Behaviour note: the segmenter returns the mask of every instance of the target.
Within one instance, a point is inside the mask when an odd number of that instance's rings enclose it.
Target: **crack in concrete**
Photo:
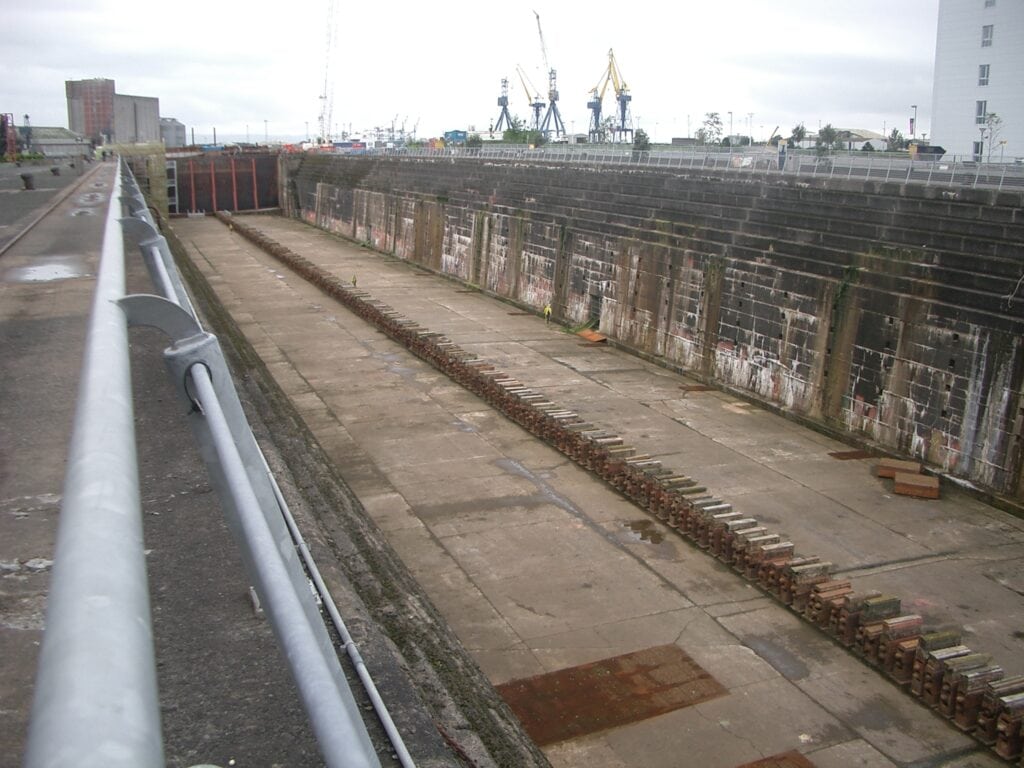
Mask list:
[[[731,736],[735,739],[748,745],[754,754],[758,755],[758,759],[763,759],[768,756],[755,746],[754,742],[748,737],[742,735],[733,730],[731,721],[712,718],[702,711],[700,704],[693,706],[694,711],[703,719],[707,722],[715,725],[723,731]]]

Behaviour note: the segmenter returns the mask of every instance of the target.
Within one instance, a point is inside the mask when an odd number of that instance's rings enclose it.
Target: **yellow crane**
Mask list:
[[[541,113],[545,106],[545,102],[541,100],[540,95],[536,88],[532,86],[526,74],[520,66],[516,64],[516,70],[530,106],[533,112],[533,120],[530,129],[534,131],[539,131],[541,127]],[[534,95],[531,96],[531,90]]]
[[[616,119],[611,128],[613,141],[633,142],[633,131],[630,110],[631,95],[617,63],[613,49],[608,50],[608,63],[597,84],[591,91],[591,99],[586,106],[591,110],[590,141],[600,142],[605,140],[605,128],[602,124],[602,109],[603,99],[610,83],[613,87],[618,107]]]

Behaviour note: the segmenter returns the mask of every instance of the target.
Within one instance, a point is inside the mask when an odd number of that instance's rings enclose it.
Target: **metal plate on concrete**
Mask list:
[[[724,695],[727,690],[676,645],[668,644],[499,685],[498,691],[519,718],[527,732],[538,745],[542,746],[635,722]]]
[[[764,758],[738,766],[738,768],[814,768],[814,764],[797,751],[793,750],[788,752]]]
[[[606,336],[596,331],[589,329],[585,329],[578,332],[577,335],[590,342],[597,343],[606,342],[607,338]]]
[[[832,458],[839,460],[856,460],[873,458],[873,454],[871,452],[862,450],[852,450],[850,451],[844,451],[830,452],[828,455]]]

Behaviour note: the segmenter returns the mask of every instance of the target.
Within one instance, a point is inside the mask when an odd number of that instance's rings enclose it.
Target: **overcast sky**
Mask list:
[[[732,131],[765,139],[777,124],[784,136],[800,121],[813,131],[821,124],[881,131],[897,127],[908,135],[911,105],[918,104],[918,134],[930,131],[931,90],[938,0],[862,0],[856,3],[802,0],[643,3],[535,0],[525,4],[409,2],[347,3],[324,0],[275,4],[184,0],[159,4],[138,0],[25,0],[6,4],[0,36],[0,110],[42,126],[68,126],[64,80],[100,77],[114,79],[117,93],[159,97],[161,116],[178,118],[200,140],[250,137],[255,140],[316,135],[326,79],[333,94],[333,130],[362,131],[394,122],[424,138],[462,127],[484,130],[497,119],[501,78],[509,78],[511,113],[527,119],[531,110],[515,70],[518,64],[546,99],[547,83],[535,11],[539,14],[550,67],[557,70],[560,112],[568,130],[586,133],[590,114],[585,105],[606,68],[611,48],[631,93],[634,124],[660,141],[695,133],[708,112],[719,112],[727,134],[732,113]],[[334,5],[336,31],[328,68],[329,6]],[[604,113],[615,110],[609,91]]]

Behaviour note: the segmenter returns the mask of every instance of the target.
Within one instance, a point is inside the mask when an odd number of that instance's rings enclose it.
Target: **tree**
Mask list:
[[[816,145],[817,150],[820,154],[824,154],[828,150],[834,147],[839,138],[838,130],[829,123],[820,129],[817,136]]]
[[[988,144],[987,160],[991,162],[991,154],[993,145],[1001,130],[1003,122],[1001,117],[994,113],[987,113],[985,121]]]
[[[803,123],[798,123],[792,130],[789,142],[789,146],[793,147],[798,145],[806,139],[807,135],[807,130]]]
[[[546,143],[546,138],[542,132],[527,129],[524,122],[519,117],[513,117],[510,124],[510,127],[503,132],[502,137],[503,142],[513,144],[525,144],[536,147]]]
[[[482,137],[478,133],[474,133],[469,135],[466,141],[466,148],[477,148],[482,147],[483,143]]]
[[[876,151],[870,141],[868,141],[862,146],[861,151],[870,152]]]
[[[523,144],[527,143],[527,132],[524,126],[522,119],[517,116],[513,116],[509,122],[509,127],[503,132],[502,137],[503,142],[515,144]]]
[[[602,120],[600,124],[601,138],[602,141],[607,141],[610,136],[613,140],[616,136],[617,120],[615,115],[606,115]]]
[[[649,137],[643,129],[639,129],[634,133],[633,150],[645,151],[650,148],[651,144]]]
[[[720,143],[722,132],[722,122],[719,113],[715,112],[706,113],[702,126],[698,131],[698,137],[703,136],[704,140],[700,143],[716,144]]]
[[[895,151],[905,149],[907,145],[907,141],[900,131],[896,128],[893,128],[887,139],[888,149],[890,151]]]

